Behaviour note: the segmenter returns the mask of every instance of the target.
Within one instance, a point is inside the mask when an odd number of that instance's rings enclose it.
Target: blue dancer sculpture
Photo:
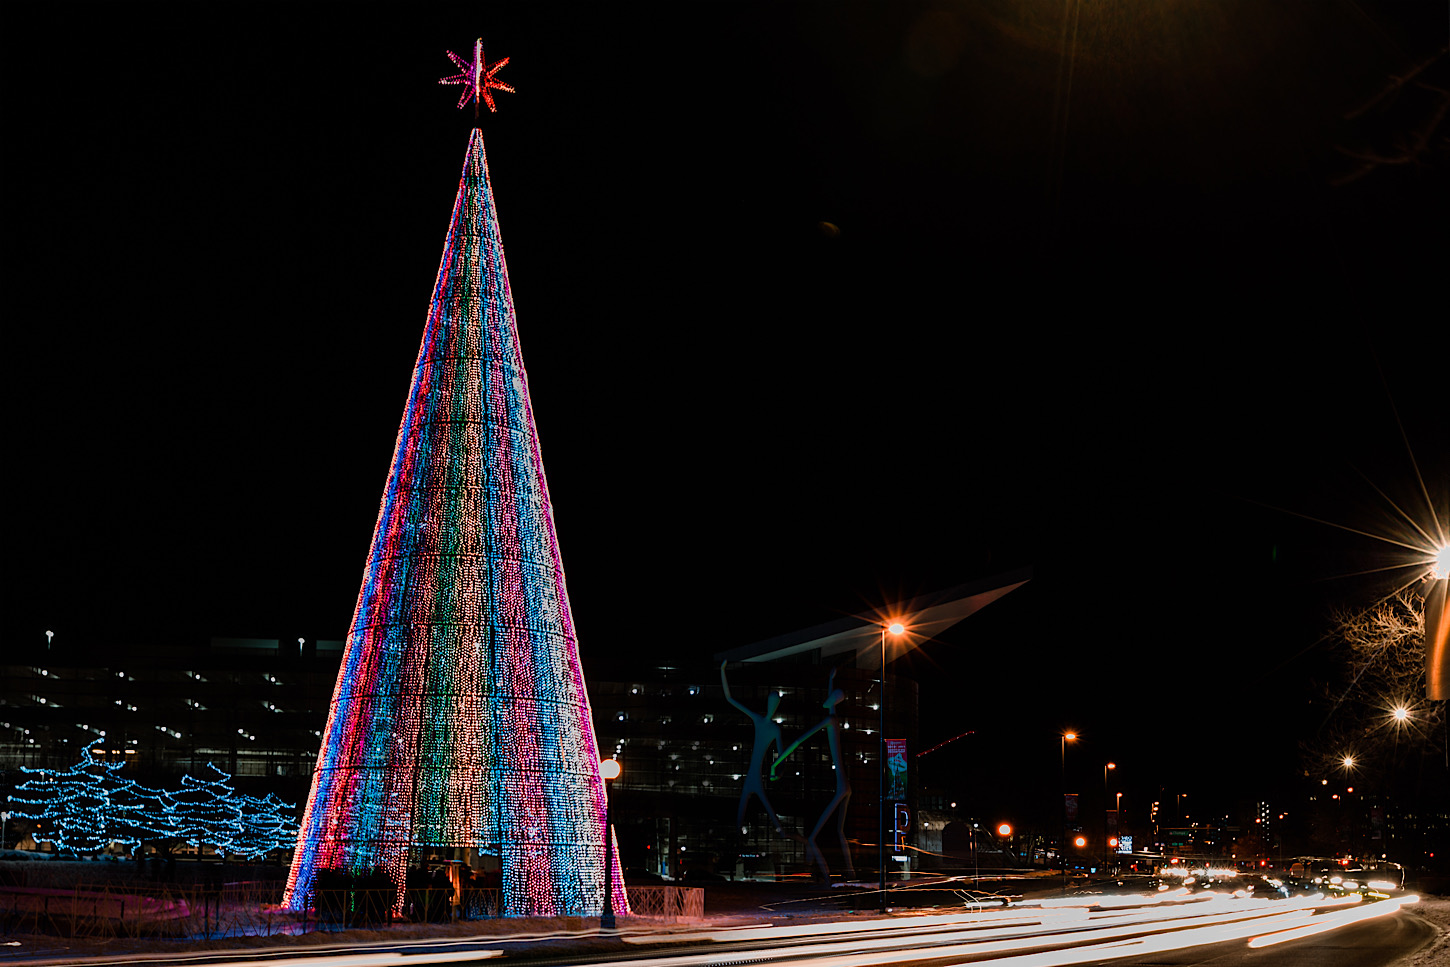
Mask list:
[[[749,796],[755,795],[766,810],[777,832],[785,834],[779,819],[767,796],[762,777],[762,771],[766,755],[773,744],[778,750],[783,743],[781,727],[773,720],[780,703],[780,694],[774,690],[769,694],[765,715],[755,713],[734,698],[731,694],[726,674],[726,662],[721,663],[721,677],[725,698],[740,711],[752,720],[755,726],[754,747],[737,811],[737,826],[745,833],[744,819]]]
[[[846,864],[846,874],[849,879],[855,875],[850,848],[845,833],[846,812],[851,792],[846,766],[841,757],[839,729],[836,708],[845,698],[844,691],[834,687],[835,670],[833,669],[828,680],[829,694],[822,707],[829,713],[825,718],[801,736],[786,749],[771,767],[772,780],[776,767],[811,736],[822,729],[826,730],[836,781],[835,795],[824,809],[807,840],[809,852],[815,857],[822,878],[829,879],[830,871],[815,839],[834,811],[840,848]]]

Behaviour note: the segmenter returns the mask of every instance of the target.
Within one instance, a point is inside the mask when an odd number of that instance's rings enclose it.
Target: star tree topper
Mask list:
[[[464,85],[465,89],[457,105],[461,110],[471,99],[474,103],[475,119],[478,115],[478,105],[480,101],[486,104],[491,112],[496,112],[496,106],[490,91],[495,90],[514,93],[514,87],[495,78],[498,71],[509,62],[509,57],[489,64],[485,60],[481,38],[475,40],[472,61],[466,61],[451,51],[446,51],[447,55],[462,73],[439,79],[439,83],[445,85]]]

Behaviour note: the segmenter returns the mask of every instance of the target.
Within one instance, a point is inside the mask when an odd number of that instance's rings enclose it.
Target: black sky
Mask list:
[[[1083,5],[1067,89],[1060,2],[967,3],[375,7],[364,5],[61,6],[7,11],[4,38],[5,305],[12,521],[2,633],[8,649],[56,630],[56,642],[218,636],[342,638],[347,630],[472,119],[436,81],[479,33],[517,91],[482,121],[537,418],[587,672],[631,655],[696,657],[995,570],[1029,563],[1038,579],[929,651],[974,700],[960,716],[1036,735],[1077,723],[1112,756],[1165,693],[1249,708],[1265,694],[1289,702],[1312,661],[1326,599],[1369,590],[1332,577],[1364,566],[1373,544],[1282,510],[1376,531],[1391,500],[1425,518],[1412,452],[1444,521],[1447,488],[1443,333],[1445,130],[1419,164],[1384,167],[1335,187],[1352,163],[1337,147],[1392,146],[1429,115],[1415,94],[1351,122],[1345,115],[1446,42],[1445,14],[1433,4],[1333,1]],[[1233,753],[1200,741],[1191,757],[1230,769]],[[1103,696],[1138,710],[1106,715]]]

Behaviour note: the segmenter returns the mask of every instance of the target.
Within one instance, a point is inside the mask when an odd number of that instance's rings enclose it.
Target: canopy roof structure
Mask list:
[[[854,653],[859,667],[874,667],[880,664],[882,628],[897,621],[906,629],[901,635],[886,635],[887,661],[897,657],[921,642],[941,634],[961,621],[1029,581],[1032,575],[1029,566],[970,581],[948,589],[918,596],[889,609],[866,611],[717,654],[714,660],[730,662],[768,662],[816,651],[824,658]]]

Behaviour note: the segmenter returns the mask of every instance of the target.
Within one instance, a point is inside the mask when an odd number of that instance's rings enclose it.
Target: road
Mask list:
[[[661,931],[646,929],[601,936],[598,932],[558,935],[543,944],[539,938],[484,938],[314,950],[299,957],[280,951],[238,959],[236,953],[94,961],[90,963],[241,965],[264,959],[291,967],[404,967],[496,961],[589,967],[714,967],[781,964],[791,967],[936,967],[988,963],[1002,967],[1062,967],[1106,963],[1123,967],[1185,967],[1212,962],[1215,967],[1254,967],[1333,964],[1337,967],[1379,967],[1418,949],[1437,935],[1434,927],[1400,909],[1417,901],[1412,897],[1363,902],[1358,896],[1270,899],[1180,890],[1157,894],[1030,900],[1008,906],[950,913]]]
[[[1219,967],[1380,967],[1412,952],[1434,939],[1437,933],[1432,925],[1405,912],[1400,912],[1293,942],[1265,948],[1252,949],[1242,942],[1216,944],[1142,958],[1130,958],[1112,961],[1115,967],[1193,967],[1210,964]]]

